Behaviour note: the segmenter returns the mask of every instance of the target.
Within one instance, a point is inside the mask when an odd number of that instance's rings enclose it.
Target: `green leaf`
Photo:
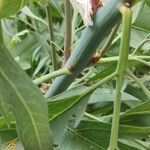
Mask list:
[[[26,3],[27,5],[28,0],[1,0],[0,3],[0,18],[4,18],[9,16],[12,15],[13,15],[18,12],[18,10],[24,6]]]
[[[39,21],[47,26],[47,23],[43,20],[37,16],[31,11],[29,7],[25,6],[21,11],[23,14],[28,16],[34,19]]]
[[[21,42],[16,44],[11,50],[10,48],[10,52],[15,59],[24,70],[30,69],[32,66],[32,64],[34,61],[39,62],[33,74],[34,77],[41,69],[45,64],[49,64],[50,63],[50,59],[48,51],[49,51],[49,45],[45,39],[39,34],[35,32],[30,31],[27,35]]]
[[[106,122],[89,121],[83,120],[78,126],[77,128],[73,128],[67,127],[67,130],[61,145],[57,145],[59,149],[61,146],[61,150],[106,150],[109,144],[110,133],[111,129],[111,124],[105,123]],[[126,143],[120,139],[129,140],[127,139],[133,140],[137,138],[139,138],[144,137],[144,136],[149,134],[150,130],[149,131],[150,128],[144,128],[129,126],[125,126],[121,125],[119,129],[119,146],[120,150],[141,150],[141,147],[137,148],[137,147],[129,143]]]
[[[131,34],[131,41],[130,45],[131,43],[131,47],[136,48],[137,48],[142,41],[149,35],[149,32],[146,32],[142,30],[136,29],[132,29]],[[148,53],[149,50],[150,42],[145,43],[142,47],[142,51],[143,49],[146,53],[146,50]]]
[[[12,58],[10,54],[5,50],[1,49],[0,52],[0,92],[0,100],[2,100],[11,108],[14,113],[16,118],[16,122],[19,136],[26,150],[32,149],[41,150],[48,150],[52,149],[52,141],[48,120],[48,115],[47,106],[45,100],[37,87],[32,83],[30,78],[22,71],[18,65]]]
[[[150,125],[150,101],[146,101],[148,102],[145,102],[130,109],[121,115],[120,119],[120,123],[123,124],[138,126],[140,126],[149,127]]]
[[[1,141],[2,145],[8,144],[9,143],[18,137],[17,133],[15,129],[0,129],[0,133]]]
[[[96,76],[95,74],[89,81],[95,81],[100,80],[112,73],[116,70],[116,63],[112,63],[112,64],[105,67],[106,68],[101,68],[99,72],[97,74],[96,72]]]
[[[150,7],[150,1],[148,0],[146,0],[146,4]]]
[[[133,16],[132,23],[134,23],[141,12],[144,6],[145,2],[146,1],[141,1],[138,3],[134,6],[133,6],[132,10],[133,12]]]
[[[83,95],[85,96],[80,95],[82,96],[74,96],[67,98],[66,98],[59,100],[51,99],[48,101],[49,107],[50,108],[49,111],[51,126],[52,131],[54,136],[53,139],[54,137],[55,144],[59,144],[62,139],[63,139],[66,129],[65,127],[68,125],[73,126],[77,126],[80,121],[82,118],[87,104],[89,99],[89,95]],[[75,117],[75,121],[74,119]]]
[[[92,94],[90,98],[89,103],[94,103],[101,102],[105,101],[104,102],[108,101],[106,102],[113,102],[115,99],[116,95],[116,91],[115,89],[99,88],[95,90]],[[140,102],[140,100],[129,94],[125,92],[122,92],[122,101],[127,103],[127,101],[136,101]]]
[[[134,22],[134,26],[135,26],[149,32],[150,30],[150,24],[149,26],[150,22],[150,18],[149,16],[150,12],[150,9],[146,4],[142,11],[140,15],[138,17],[135,23]]]

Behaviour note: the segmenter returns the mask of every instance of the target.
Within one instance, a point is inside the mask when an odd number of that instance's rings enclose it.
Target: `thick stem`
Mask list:
[[[140,87],[148,98],[150,98],[150,92],[140,80],[139,80],[128,68],[127,73],[130,77],[134,79],[134,80]]]
[[[54,42],[55,40],[53,30],[53,26],[51,12],[51,8],[50,4],[46,6],[46,13],[48,25],[48,29],[50,38],[51,39],[49,40]],[[51,56],[53,68],[54,71],[57,70],[57,59],[55,45],[52,44],[51,47],[51,51],[49,52]]]
[[[65,75],[71,75],[71,72],[69,68],[63,68],[65,69],[61,69],[53,72],[45,75],[41,77],[34,80],[33,79],[34,84],[39,85],[44,82],[46,82],[51,79],[59,76],[67,74]]]
[[[64,51],[64,61],[63,65],[66,63],[71,54],[72,40],[72,9],[71,4],[69,0],[65,0],[65,36]]]
[[[118,140],[119,122],[119,117],[121,106],[121,100],[122,88],[124,75],[126,68],[127,70],[128,56],[129,46],[130,38],[131,26],[132,14],[131,9],[125,6],[122,6],[120,9],[121,12],[123,16],[123,30],[121,42],[120,51],[119,60],[117,68],[117,73],[116,90],[116,100],[114,102],[114,108],[113,117],[111,133],[109,146],[108,150],[117,150],[118,148]]]
[[[52,85],[49,89],[46,94],[47,98],[49,98],[62,92],[66,90],[70,85],[77,77],[89,63],[91,60],[91,58],[95,52],[100,43],[104,40],[104,38],[110,34],[110,32],[115,25],[121,20],[121,15],[118,9],[121,4],[122,6],[122,2],[119,0],[113,0],[113,2],[110,1],[108,5],[105,6],[96,13],[93,17],[93,26],[88,26],[83,33],[79,41],[77,42],[76,47],[73,51],[71,55],[68,60],[64,66],[65,67],[71,66],[73,69],[73,74],[70,76],[65,75],[63,76],[57,77],[54,81]]]

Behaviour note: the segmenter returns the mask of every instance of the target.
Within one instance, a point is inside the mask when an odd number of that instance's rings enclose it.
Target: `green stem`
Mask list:
[[[92,92],[103,84],[111,80],[116,77],[117,73],[118,72],[115,72],[111,74],[100,81],[90,87],[86,92],[86,94],[90,94],[88,93]]]
[[[118,148],[118,140],[119,122],[119,118],[121,106],[121,102],[122,88],[124,75],[126,68],[127,70],[128,60],[128,54],[129,48],[130,36],[131,28],[132,14],[131,9],[125,6],[122,6],[120,9],[121,12],[123,17],[123,30],[121,42],[120,51],[119,60],[117,68],[117,72],[116,89],[116,100],[114,102],[114,107],[113,118],[111,132],[110,141],[108,150],[117,150]]]
[[[66,90],[70,85],[85,68],[89,63],[91,60],[91,58],[95,52],[97,48],[104,39],[106,37],[110,34],[110,32],[115,25],[121,20],[121,15],[118,8],[122,5],[122,0],[114,0],[112,3],[110,0],[109,4],[104,7],[93,16],[93,26],[88,26],[83,33],[79,41],[77,42],[76,47],[73,51],[71,55],[66,63],[64,67],[66,67],[71,66],[73,69],[73,74],[70,76],[66,76],[68,75],[61,76],[55,79],[52,85],[49,89],[46,94],[47,98],[49,98],[62,92]]]
[[[2,25],[2,21],[0,19],[0,48],[4,48],[4,44],[3,33]]]
[[[114,44],[120,39],[122,34],[120,32],[117,37],[112,41],[112,46]]]
[[[91,69],[90,71],[83,76],[83,77],[78,79],[74,82],[73,82],[69,88],[72,88],[78,85],[82,82],[88,77],[90,77],[88,76],[92,73]]]
[[[150,62],[147,62],[141,59],[135,59],[136,61],[141,63],[149,67],[150,67]]]
[[[50,38],[51,39],[49,40],[54,42],[55,40],[53,30],[52,16],[50,15],[52,15],[51,12],[51,5],[50,4],[46,6],[46,13],[48,24],[48,29]],[[51,56],[52,60],[53,69],[54,71],[57,70],[57,61],[56,52],[55,45],[52,44],[51,47],[51,51],[49,52]]]
[[[119,56],[113,56],[115,57],[111,57],[101,58],[100,61],[99,61],[94,65],[98,65],[106,63],[110,63],[115,62],[119,60]],[[128,60],[131,61],[138,61],[145,64],[145,61],[143,62],[141,61],[145,60],[150,60],[150,56],[140,56],[134,55],[136,56],[132,55],[129,55],[129,56]],[[148,65],[148,61],[147,64],[145,65]]]
[[[150,42],[150,39],[144,39],[139,45],[133,52],[132,55],[135,55],[137,52],[145,43]]]
[[[44,82],[46,82],[51,79],[65,74],[67,75],[71,75],[71,72],[69,68],[63,68],[65,69],[61,69],[53,72],[45,75],[41,77],[34,80],[33,79],[34,84],[39,85]]]
[[[71,54],[72,40],[72,7],[70,2],[71,1],[65,0],[65,36],[64,51],[64,61],[63,65],[66,63]]]
[[[118,24],[114,26],[106,42],[101,50],[100,54],[102,58],[102,56],[107,50],[109,50],[112,45],[112,42],[115,36],[120,24],[120,21]]]
[[[134,79],[134,80],[140,87],[148,98],[150,98],[150,92],[140,80],[139,80],[128,68],[127,73],[130,77]]]
[[[101,120],[97,117],[86,112],[83,114],[88,118],[92,120],[99,121]]]

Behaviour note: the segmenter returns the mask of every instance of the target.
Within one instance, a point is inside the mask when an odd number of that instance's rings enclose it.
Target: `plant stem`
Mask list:
[[[148,98],[150,98],[150,92],[140,80],[139,80],[128,68],[127,73],[130,77],[134,79],[134,80],[140,87]]]
[[[34,84],[39,85],[42,83],[47,81],[58,76],[65,75],[63,74],[70,75],[71,75],[71,72],[69,68],[63,68],[65,69],[61,69],[53,72],[45,75],[41,77],[34,80],[33,79]]]
[[[83,77],[78,79],[74,82],[73,82],[69,88],[71,88],[75,87],[75,86],[80,84],[82,82],[88,77],[90,77],[88,76],[92,73],[91,69],[90,71],[83,76]]]
[[[0,19],[0,48],[4,48],[4,44],[3,33],[2,25],[2,21]]]
[[[119,57],[117,56],[112,57],[100,58],[102,59],[95,64],[96,65],[107,63],[110,63],[115,62],[119,60]],[[138,61],[142,63],[144,63],[141,61],[146,60],[150,60],[150,56],[141,56],[133,55],[129,55],[129,56],[128,60],[131,61]],[[145,65],[148,65],[148,61],[147,64]]]
[[[150,39],[144,39],[139,45],[133,52],[132,55],[135,55],[137,52],[145,43],[150,42]]]
[[[92,120],[99,121],[101,120],[97,117],[86,112],[83,114],[88,118]]]
[[[114,102],[114,107],[113,118],[111,132],[110,141],[108,150],[117,150],[118,148],[118,140],[119,122],[119,117],[121,106],[121,102],[122,88],[124,75],[126,68],[127,70],[128,60],[128,56],[129,46],[130,38],[131,26],[132,14],[131,9],[125,6],[122,6],[120,9],[121,12],[123,17],[123,30],[121,42],[120,51],[119,60],[117,68],[117,73],[116,90],[116,100]]]
[[[66,63],[71,54],[72,40],[72,8],[71,4],[69,0],[65,0],[65,36],[64,51],[64,60],[63,65]]]
[[[98,82],[90,87],[89,88],[86,92],[88,95],[91,91],[92,92],[103,84],[111,80],[116,77],[117,73],[118,72],[115,72],[111,74]]]
[[[115,36],[120,24],[120,21],[118,24],[114,26],[106,42],[101,50],[100,55],[101,58],[103,54],[108,50],[109,50],[112,44],[112,42]]]
[[[54,42],[55,40],[53,30],[53,25],[51,13],[51,5],[50,4],[46,6],[46,13],[48,24],[48,30],[50,38],[51,39],[49,40]],[[51,56],[53,68],[54,71],[57,70],[57,59],[55,45],[52,44],[51,47],[51,51],[49,52]]]

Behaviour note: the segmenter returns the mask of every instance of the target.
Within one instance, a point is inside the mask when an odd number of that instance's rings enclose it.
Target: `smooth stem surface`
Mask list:
[[[150,60],[150,56],[141,56],[133,55],[129,55],[129,56],[128,60],[131,61],[137,61],[146,65],[149,66],[149,62],[143,61],[146,60]],[[118,56],[115,56],[111,57],[101,58],[100,61],[99,61],[94,65],[100,65],[106,63],[110,63],[115,62],[119,60],[119,57]]]
[[[117,150],[118,148],[118,140],[119,122],[119,117],[121,105],[121,101],[122,89],[124,74],[127,68],[128,58],[129,45],[130,39],[131,26],[132,14],[131,9],[125,6],[122,6],[120,9],[121,12],[123,17],[123,30],[121,42],[120,51],[119,60],[117,68],[117,72],[116,89],[116,100],[114,102],[114,107],[113,118],[111,132],[110,141],[108,150]]]
[[[97,117],[86,112],[83,114],[88,118],[92,120],[99,121],[101,120]]]
[[[65,75],[71,75],[71,71],[67,68],[63,68],[65,69],[61,69],[53,72],[45,75],[41,77],[34,80],[33,79],[34,84],[39,85],[42,83],[47,81],[51,79],[59,76],[67,74]]]
[[[140,87],[148,98],[150,98],[150,92],[140,80],[139,80],[128,68],[127,73],[133,80],[134,78],[134,80]]]
[[[51,39],[49,40],[54,42],[55,40],[53,30],[52,16],[50,15],[52,15],[51,12],[51,8],[50,4],[46,6],[46,13],[48,25],[48,29],[50,38]],[[51,47],[51,51],[49,52],[51,56],[53,68],[54,71],[57,70],[57,61],[56,52],[55,45],[52,44]]]
[[[64,51],[64,61],[63,65],[66,63],[71,54],[72,40],[72,8],[71,4],[69,0],[65,0],[65,36]]]

